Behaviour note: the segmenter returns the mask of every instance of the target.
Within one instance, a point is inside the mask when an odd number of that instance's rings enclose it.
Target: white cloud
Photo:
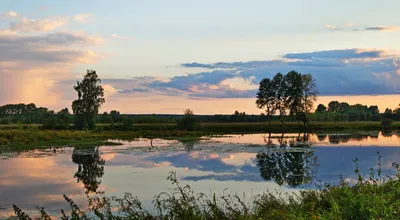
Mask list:
[[[379,31],[383,32],[396,31],[400,30],[400,27],[396,26],[389,26],[385,25],[379,26],[370,26],[360,27],[361,26],[356,27],[355,28],[353,23],[347,23],[343,25],[345,26],[343,27],[339,27],[332,25],[329,24],[325,25],[325,28],[332,31]]]
[[[134,39],[130,37],[126,37],[115,34],[113,34],[112,33],[111,38],[121,40],[132,40]]]
[[[14,17],[19,17],[19,14],[17,12],[13,11],[10,11],[6,12],[2,15],[5,17],[13,18]]]
[[[65,19],[59,18],[61,19],[57,19],[49,20],[51,19],[43,20],[33,20],[26,18],[22,18],[20,21],[16,22],[12,22],[9,27],[11,31],[26,32],[26,33],[33,32],[47,32],[55,29],[66,24],[67,23]]]
[[[93,14],[91,13],[84,13],[86,14],[81,14],[75,15],[74,20],[75,18],[75,21],[84,23],[86,22],[90,22],[92,20],[93,16]]]
[[[328,24],[324,26],[326,27],[325,28],[333,30],[336,30],[337,28],[337,27],[333,25]]]

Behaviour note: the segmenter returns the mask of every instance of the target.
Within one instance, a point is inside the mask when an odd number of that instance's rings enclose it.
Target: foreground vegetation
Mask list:
[[[169,192],[164,192],[154,197],[152,211],[147,210],[138,199],[130,194],[125,194],[124,198],[105,197],[103,193],[98,193],[93,196],[88,196],[89,203],[88,208],[79,208],[72,199],[64,195],[64,198],[71,207],[70,214],[61,209],[60,215],[62,219],[88,219],[94,217],[102,219],[400,219],[400,175],[383,177],[379,155],[379,165],[377,170],[371,169],[368,177],[362,176],[359,171],[357,161],[355,159],[355,172],[358,178],[353,182],[340,181],[339,185],[327,185],[313,190],[303,190],[296,194],[285,194],[274,192],[268,192],[255,196],[248,202],[244,196],[234,195],[212,196],[211,198],[201,193],[195,193],[188,185],[184,186],[179,183],[174,172],[171,172],[168,178],[174,186]],[[16,215],[21,219],[30,219],[17,205],[13,206]],[[42,207],[37,207],[43,220],[51,218]],[[399,165],[393,164],[395,168],[399,171]]]

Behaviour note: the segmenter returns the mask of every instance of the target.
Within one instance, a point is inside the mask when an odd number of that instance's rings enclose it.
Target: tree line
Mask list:
[[[400,106],[394,110],[387,108],[381,113],[377,105],[373,105],[369,106],[360,104],[351,105],[345,102],[332,101],[326,106],[320,103],[317,107],[314,114],[310,115],[313,121],[380,121],[384,119],[400,120]]]

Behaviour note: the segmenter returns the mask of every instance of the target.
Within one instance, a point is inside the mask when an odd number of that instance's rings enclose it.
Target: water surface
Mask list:
[[[10,153],[0,154],[0,219],[13,215],[11,207],[14,203],[28,213],[36,213],[35,206],[44,206],[50,214],[58,214],[61,209],[69,209],[61,195],[66,195],[83,207],[86,205],[86,196],[103,190],[106,195],[123,196],[124,192],[129,192],[139,197],[149,208],[154,195],[167,190],[171,185],[166,179],[169,171],[176,171],[180,182],[191,185],[195,191],[209,194],[244,193],[249,200],[253,195],[270,190],[278,190],[286,192],[294,192],[304,188],[315,187],[315,184],[327,182],[337,182],[340,175],[348,181],[355,180],[353,159],[358,158],[362,173],[369,174],[369,168],[378,168],[377,150],[382,155],[382,170],[388,174],[393,173],[392,162],[400,163],[400,136],[395,134],[372,133],[359,135],[339,134],[273,134],[227,135],[219,137],[207,138],[195,143],[183,143],[175,141],[141,139],[131,142],[123,142],[122,146],[107,146],[85,149],[64,148],[58,149],[35,150],[21,153]],[[311,147],[303,146],[308,142],[312,143]]]

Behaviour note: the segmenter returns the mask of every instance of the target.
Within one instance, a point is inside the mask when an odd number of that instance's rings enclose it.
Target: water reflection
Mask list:
[[[284,134],[278,138],[279,146],[278,150],[275,148],[260,152],[256,154],[257,166],[259,169],[260,175],[264,180],[269,181],[273,180],[279,185],[287,185],[294,187],[305,184],[311,183],[316,172],[317,158],[311,148],[311,144],[308,142],[309,136],[306,132],[301,135],[300,132],[296,138],[288,141],[284,138]],[[272,144],[271,137],[269,133],[267,142],[268,146]]]
[[[317,159],[314,155],[312,150],[302,152],[300,151],[294,152],[280,151],[276,152],[276,151],[261,152],[256,155],[257,161],[257,165],[259,169],[260,174],[263,179],[268,181],[272,180],[276,182],[277,184],[282,185],[286,184],[293,187],[299,186],[299,185],[311,183],[316,171]]]
[[[74,174],[74,178],[77,178],[77,183],[82,182],[86,190],[86,194],[96,192],[98,188],[101,183],[101,179],[104,174],[104,170],[105,160],[101,158],[98,147],[93,148],[79,149],[74,148],[72,155],[72,159],[73,163],[78,164],[78,171]]]
[[[193,142],[185,142],[141,139],[119,146],[82,149],[69,148],[59,149],[55,154],[52,149],[0,154],[0,219],[9,216],[13,203],[28,211],[35,211],[35,205],[44,206],[51,213],[59,213],[59,210],[69,208],[61,196],[65,194],[81,205],[86,203],[86,195],[98,191],[104,191],[110,196],[122,196],[124,192],[129,192],[143,200],[145,204],[150,204],[155,194],[168,190],[169,184],[165,178],[169,171],[176,171],[180,180],[192,186],[196,191],[206,193],[212,192],[219,193],[227,188],[234,193],[256,194],[275,189],[286,190],[295,190],[301,187],[312,187],[316,181],[329,182],[339,181],[339,174],[349,180],[355,179],[353,159],[357,156],[362,174],[369,174],[369,168],[377,168],[377,150],[381,153],[384,174],[393,171],[392,162],[400,163],[400,139],[398,135],[380,134],[365,134],[353,136],[345,134],[326,134],[322,135],[298,133],[287,134],[269,134],[231,135]],[[313,147],[306,147],[311,142]]]

